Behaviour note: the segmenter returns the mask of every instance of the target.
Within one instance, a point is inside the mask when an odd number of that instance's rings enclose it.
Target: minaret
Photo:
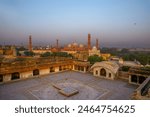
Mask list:
[[[97,38],[96,41],[96,48],[99,49],[99,42]]]
[[[56,47],[58,50],[59,46],[59,40],[57,38],[56,43]]]
[[[33,36],[29,35],[29,49],[28,47],[29,51],[32,51],[32,37]]]
[[[88,50],[92,49],[91,48],[91,34],[88,34]]]

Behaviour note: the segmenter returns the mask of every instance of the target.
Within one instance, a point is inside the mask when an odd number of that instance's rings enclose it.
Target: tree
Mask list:
[[[24,52],[25,56],[34,56],[35,55],[34,52],[26,51]]]
[[[88,60],[90,63],[90,64],[94,64],[95,62],[99,62],[103,61],[103,58],[96,55],[92,55],[94,56],[90,56],[89,55]]]
[[[72,57],[72,55],[67,53],[68,52],[55,52],[51,55],[55,56],[64,57]]]
[[[24,47],[22,46],[16,49],[19,51],[23,51],[28,50]]]
[[[121,70],[125,72],[128,72],[130,68],[129,66],[122,66]]]
[[[52,55],[52,53],[48,52],[46,52],[42,54],[41,53],[41,57],[48,57]]]
[[[42,54],[41,53],[41,57],[50,57],[48,56],[57,57],[72,57],[72,55],[65,52],[57,52],[49,53],[51,52],[46,52]]]
[[[124,48],[121,50],[121,52],[122,54],[130,52],[127,50],[129,49]]]

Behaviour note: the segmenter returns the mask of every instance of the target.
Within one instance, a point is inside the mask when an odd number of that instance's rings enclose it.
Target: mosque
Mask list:
[[[65,51],[86,51],[91,50],[91,34],[88,34],[88,40],[87,45],[81,44],[79,44],[75,42],[69,44],[62,49]],[[96,49],[99,49],[99,43],[97,38],[96,41]]]
[[[91,40],[91,34],[88,34],[87,43],[88,44],[83,44],[75,42],[67,44],[67,45],[62,48],[60,48],[59,40],[57,38],[56,42],[56,46],[52,47],[53,48],[43,49],[33,49],[32,46],[32,38],[33,37],[29,36],[29,41],[28,48],[29,46],[28,50],[31,51],[32,51],[37,54],[41,54],[47,52],[65,52],[69,54],[72,54],[74,57],[75,58],[79,60],[87,61],[88,57],[94,55],[100,56],[103,57],[104,60],[107,60],[110,56],[109,52],[108,54],[104,54],[100,52],[99,40],[97,38],[96,41],[95,46],[92,47]]]

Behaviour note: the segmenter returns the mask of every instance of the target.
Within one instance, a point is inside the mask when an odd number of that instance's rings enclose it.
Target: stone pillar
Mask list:
[[[84,67],[84,74],[86,71],[86,67]]]
[[[99,71],[98,69],[97,71],[97,75],[95,75],[99,77],[100,76]]]
[[[73,64],[73,70],[75,70],[75,66]]]
[[[109,72],[106,71],[106,78],[109,78]],[[106,69],[105,68],[105,70],[106,70]]]
[[[96,76],[96,70],[93,69],[93,75]]]
[[[32,71],[28,71],[26,72],[21,72],[20,75],[20,79],[26,79],[32,77],[33,77],[33,72]]]
[[[55,71],[55,72],[59,72],[59,67],[54,67]]]
[[[131,85],[131,75],[129,75],[129,82]]]
[[[111,73],[111,79],[114,80],[115,78],[115,74]]]
[[[11,74],[5,74],[7,75],[3,75],[3,82],[7,82],[11,81]]]
[[[41,69],[40,71],[39,69],[40,75],[44,75],[49,74],[49,69]]]

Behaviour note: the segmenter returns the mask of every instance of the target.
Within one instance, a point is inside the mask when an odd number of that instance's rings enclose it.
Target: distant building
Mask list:
[[[89,56],[98,55],[96,56],[101,56],[100,51],[101,50],[98,50],[95,46],[90,50],[89,51]]]
[[[114,56],[110,57],[109,61],[110,60],[111,61],[115,61],[119,63],[121,67],[122,66],[135,67],[139,67],[143,66],[139,63],[141,62],[135,61],[125,61],[121,58],[117,57],[112,57]]]
[[[103,60],[108,60],[111,56],[111,54],[107,53],[101,53],[101,58],[102,56]]]
[[[0,54],[5,56],[6,57],[16,57],[17,55],[17,51],[15,46],[10,45],[8,46],[4,46],[4,47],[0,49]]]
[[[42,54],[48,52],[60,52],[61,50],[59,46],[59,40],[57,38],[56,42],[56,46],[52,47],[49,47],[49,45],[45,47],[35,47],[31,50],[35,53],[38,54]]]
[[[50,48],[51,52],[60,52],[61,50],[59,46],[59,40],[57,38],[56,42],[56,46],[51,48],[51,50]]]
[[[58,38],[56,41],[56,46],[49,48],[44,48],[40,47],[42,48],[36,47],[36,48],[34,47],[33,49],[32,44],[32,37],[30,34],[29,39],[29,45],[28,43],[29,47],[29,51],[32,51],[37,54],[42,54],[46,52],[68,52],[66,53],[71,54],[76,58],[80,60],[82,60],[86,61],[88,58],[88,56],[96,55],[100,56],[100,50],[98,49],[99,47],[99,42],[97,38],[96,41],[96,46],[94,46],[91,50],[91,34],[88,34],[88,40],[87,38],[88,42],[87,45],[81,44],[79,44],[75,42],[71,43],[67,45],[62,48],[60,48],[59,42]]]
[[[0,48],[0,55],[3,55],[3,51],[4,52],[2,48]]]
[[[96,55],[101,56],[99,48],[99,43],[97,38],[96,41],[96,47],[95,45],[92,49],[91,46],[91,34],[88,34],[87,45],[81,44],[75,43],[77,42],[71,43],[69,44],[62,49],[61,50],[62,52],[66,52],[73,55],[74,57],[80,60],[82,60],[86,61],[90,55],[91,56]]]
[[[89,56],[87,51],[81,51],[77,52],[71,55],[75,56],[73,57],[76,59],[83,61],[87,61]]]
[[[61,51],[77,51],[75,52],[80,51],[86,51],[87,49],[85,45],[76,43],[75,42],[70,44],[69,44],[62,49]]]
[[[50,48],[49,50],[47,49],[36,49],[34,50],[33,48],[33,52],[36,54],[42,54],[47,52],[51,52]]]
[[[150,48],[130,48],[132,49],[127,49],[132,52],[136,52],[137,51],[138,52],[140,51],[143,52],[141,51],[146,52],[150,52]]]

